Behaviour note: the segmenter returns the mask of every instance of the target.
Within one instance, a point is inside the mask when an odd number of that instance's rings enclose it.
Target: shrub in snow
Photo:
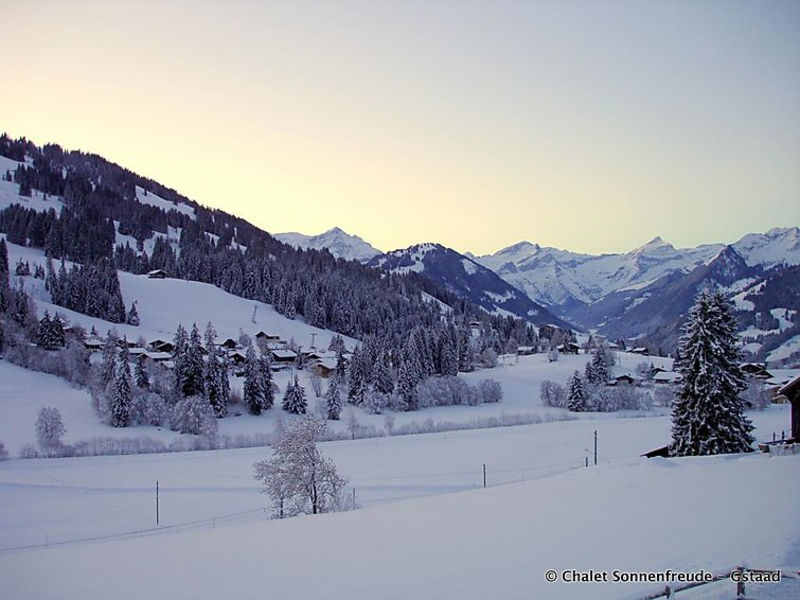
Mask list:
[[[498,363],[498,358],[497,354],[492,348],[487,348],[479,354],[479,362],[482,367],[487,368],[493,368],[497,367]]]
[[[560,408],[567,408],[567,395],[564,387],[550,380],[545,380],[541,382],[540,391],[540,397],[543,405]]]
[[[61,415],[57,408],[49,407],[43,407],[39,412],[36,424],[36,430],[37,440],[41,449],[46,453],[56,450],[63,445],[62,438],[66,431],[62,421]]]
[[[8,452],[2,442],[0,442],[0,461],[7,460],[8,458]]]
[[[501,384],[497,381],[493,379],[482,379],[477,385],[477,392],[480,402],[485,403],[497,403],[501,401],[503,397],[503,392]]]
[[[192,396],[177,402],[170,412],[170,429],[184,433],[213,437],[217,433],[218,426],[214,411],[209,402],[201,396]]]
[[[38,450],[31,444],[25,444],[20,451],[20,458],[25,459],[29,459],[38,458],[40,455]]]
[[[131,422],[137,425],[147,425],[160,426],[169,423],[169,408],[165,400],[158,394],[151,392],[139,392],[134,395],[131,407]]]
[[[282,518],[302,513],[316,514],[340,510],[343,505],[342,492],[347,481],[337,474],[334,463],[321,454],[316,443],[325,429],[325,423],[310,416],[304,416],[292,422],[277,439],[273,445],[274,458],[254,463],[254,478],[261,481],[272,502],[276,517]]]
[[[670,385],[657,385],[653,392],[653,405],[659,407],[670,407],[675,399],[676,397],[675,390]]]

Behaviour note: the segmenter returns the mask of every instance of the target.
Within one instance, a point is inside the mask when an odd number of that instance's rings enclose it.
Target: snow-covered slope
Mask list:
[[[322,250],[327,248],[335,257],[347,260],[356,260],[365,262],[382,253],[360,237],[346,233],[337,226],[327,231],[317,235],[309,235],[293,232],[275,234],[274,237],[285,243],[297,248]]]
[[[6,173],[10,173],[12,177],[16,169],[25,163],[18,162],[0,155],[0,210],[1,210],[13,204],[17,204],[26,208],[34,209],[38,212],[46,211],[52,208],[56,213],[60,213],[63,204],[59,199],[52,197],[45,197],[42,193],[37,190],[33,190],[30,197],[19,196],[19,185],[13,182],[6,181],[2,178]]]
[[[491,270],[452,249],[433,243],[427,243],[392,251],[374,258],[367,264],[396,273],[416,272],[444,286],[454,293],[482,307],[490,313],[520,317],[538,325],[552,324],[562,327],[573,328],[570,324],[557,317],[504,280]]]
[[[195,322],[202,329],[208,321],[213,323],[221,339],[229,337],[236,339],[242,331],[252,335],[262,330],[279,336],[286,341],[292,339],[306,347],[311,346],[312,334],[316,334],[315,342],[318,347],[327,347],[334,333],[308,325],[301,318],[290,320],[276,312],[271,305],[232,295],[210,284],[170,278],[160,280],[118,271],[122,295],[127,308],[135,301],[141,322],[138,327],[122,324],[115,324],[50,304],[50,294],[44,290],[44,281],[28,277],[22,278],[24,287],[32,296],[40,313],[47,309],[50,313],[59,312],[72,324],[81,324],[87,331],[94,327],[101,334],[112,328],[134,341],[143,336],[148,341],[157,338],[172,339],[178,324],[189,326]],[[46,261],[42,251],[8,243],[9,262],[12,266],[20,259],[29,262],[31,269],[37,264],[44,266]],[[345,337],[347,347],[353,347],[355,340]],[[11,277],[15,283],[21,278]]]

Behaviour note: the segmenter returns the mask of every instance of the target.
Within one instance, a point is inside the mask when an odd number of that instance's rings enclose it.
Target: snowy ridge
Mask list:
[[[337,226],[327,231],[317,235],[309,235],[293,232],[274,234],[275,238],[296,248],[321,250],[327,248],[335,257],[347,260],[357,260],[361,262],[365,262],[382,253],[357,235],[348,234]]]
[[[435,243],[426,243],[392,251],[374,258],[367,264],[399,274],[415,272],[443,285],[452,292],[480,306],[490,313],[498,315],[519,317],[538,325],[553,325],[573,329],[572,325],[557,317],[545,308],[505,281],[492,271],[474,260],[451,249]]]

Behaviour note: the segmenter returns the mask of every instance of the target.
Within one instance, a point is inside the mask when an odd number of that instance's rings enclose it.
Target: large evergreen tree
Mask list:
[[[243,398],[251,414],[259,416],[264,408],[264,402],[262,378],[259,362],[252,344],[249,344],[246,353],[243,392]]]
[[[132,399],[131,376],[127,342],[123,337],[123,343],[119,350],[114,378],[112,383],[110,392],[111,424],[114,427],[128,427],[130,419],[130,410]]]
[[[331,420],[339,420],[342,407],[342,401],[340,388],[340,383],[341,377],[337,371],[329,380],[325,396],[327,418]]]
[[[747,387],[739,365],[739,353],[733,305],[719,292],[713,293],[703,290],[691,310],[680,339],[675,368],[682,376],[682,385],[673,404],[672,415],[673,419],[671,453],[678,456],[747,452],[751,450],[753,426],[745,415],[745,403],[739,394]]]
[[[587,407],[586,393],[583,381],[578,371],[575,371],[569,382],[568,401],[568,410],[575,412],[581,412],[586,411]]]
[[[296,375],[293,382],[289,382],[286,389],[283,400],[283,409],[293,414],[305,414],[307,410],[307,401],[305,397],[305,390],[300,386]]]

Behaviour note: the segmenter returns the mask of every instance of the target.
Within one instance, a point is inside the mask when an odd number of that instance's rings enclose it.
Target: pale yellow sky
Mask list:
[[[435,240],[461,251],[487,253],[522,240],[589,252],[628,250],[659,234],[677,246],[736,239],[746,232],[800,224],[800,4],[793,2],[418,2],[162,2],[11,2],[1,9],[7,25],[0,43],[5,66],[0,102],[0,130],[99,154],[167,185],[204,204],[240,215],[269,231],[317,233],[337,225],[385,250]]]

